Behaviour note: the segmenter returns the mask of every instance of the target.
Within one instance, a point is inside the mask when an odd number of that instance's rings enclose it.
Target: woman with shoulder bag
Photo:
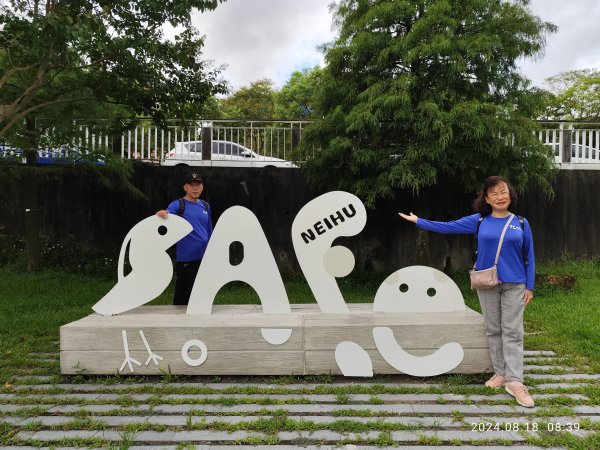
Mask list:
[[[482,310],[491,359],[495,373],[484,385],[496,389],[504,386],[506,391],[515,398],[520,405],[533,408],[534,402],[523,382],[523,314],[525,306],[532,301],[535,277],[535,268],[532,233],[527,219],[520,220],[509,212],[509,207],[516,205],[517,197],[515,190],[507,179],[499,176],[491,176],[486,179],[481,192],[474,202],[475,214],[451,222],[439,222],[422,219],[413,214],[398,213],[403,219],[415,223],[419,228],[444,234],[475,234],[477,239],[477,256],[472,277],[472,285],[477,291]],[[494,280],[495,273],[497,268],[497,281]],[[480,280],[486,275],[485,282]]]

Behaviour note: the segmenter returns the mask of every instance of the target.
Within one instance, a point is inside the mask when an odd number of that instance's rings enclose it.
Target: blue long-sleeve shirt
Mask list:
[[[201,200],[195,203],[184,199],[185,205],[183,216],[192,226],[194,230],[177,242],[176,247],[176,261],[181,262],[187,262],[201,260],[203,257],[209,240],[212,234],[213,228],[210,207],[207,203]],[[167,210],[170,214],[179,214],[179,200],[175,200],[168,205]]]
[[[527,289],[533,290],[535,285],[535,264],[532,233],[528,221],[524,219],[523,228],[516,215],[514,216],[506,232],[502,245],[497,267],[498,277],[502,282],[525,283]],[[483,219],[479,228],[476,266],[477,270],[483,270],[493,266],[498,245],[502,231],[510,216],[499,218],[487,214]],[[477,213],[454,221],[444,222],[434,221],[418,218],[416,225],[422,229],[443,234],[475,234],[477,230],[477,224],[481,215]],[[524,252],[527,256],[528,263],[526,266],[523,257]]]

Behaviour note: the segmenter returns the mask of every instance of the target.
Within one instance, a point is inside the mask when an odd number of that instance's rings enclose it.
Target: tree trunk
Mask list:
[[[33,169],[37,164],[37,143],[34,118],[26,118],[26,148],[25,152],[26,162],[32,169],[27,171],[23,180],[24,184],[23,188],[25,213],[25,245],[27,261],[27,272],[33,272],[39,270],[41,257],[39,234],[38,211],[38,187],[37,171]]]
[[[416,250],[415,259],[416,265],[430,266],[429,244],[428,235],[427,231],[417,228]]]

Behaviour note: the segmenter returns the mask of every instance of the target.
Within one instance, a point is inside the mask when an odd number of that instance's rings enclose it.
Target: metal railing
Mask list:
[[[270,157],[300,163],[312,158],[318,150],[314,148],[299,150],[298,145],[302,138],[302,133],[309,121],[208,120],[182,123],[178,122],[163,128],[159,128],[144,120],[134,129],[126,132],[120,136],[111,136],[94,132],[92,125],[79,125],[80,137],[72,143],[85,150],[94,150],[102,147],[111,149],[126,159],[138,160],[157,164],[163,161],[172,150],[183,147],[175,144],[201,141],[203,136],[210,136],[211,141],[229,141],[243,146],[256,153],[258,157]],[[540,121],[540,129],[536,132],[539,140],[553,149],[555,162],[563,168],[585,165],[589,168],[597,168],[592,164],[600,164],[600,123],[553,122]],[[184,155],[174,155],[178,157],[187,157]]]
[[[244,146],[261,155],[301,162],[314,156],[315,148],[304,154],[295,151],[301,139],[303,128],[310,122],[306,121],[239,121],[213,120],[208,122],[196,123],[185,126],[170,126],[165,130],[161,130],[151,125],[142,125],[124,135],[121,140],[121,154],[123,158],[161,161],[177,142],[201,141],[202,127],[210,127],[212,140],[230,141]],[[600,123],[540,122],[541,128],[537,133],[540,142],[553,147],[556,163],[561,164],[568,163],[577,164],[600,163]]]
[[[303,127],[309,122],[305,121],[246,121],[213,120],[188,123],[183,125],[170,125],[165,129],[160,129],[155,126],[142,124],[120,137],[120,153],[123,158],[157,162],[163,161],[170,151],[175,151],[177,143],[200,142],[208,129],[212,141],[227,141],[242,145],[260,156],[276,158],[297,162],[301,162],[314,156],[314,150],[300,152],[297,148],[302,135]],[[175,155],[180,158],[185,155]]]
[[[542,128],[538,133],[538,137],[541,142],[552,147],[554,151],[555,162],[563,166],[570,164],[596,164],[600,163],[600,124],[596,123],[543,122],[541,122]]]

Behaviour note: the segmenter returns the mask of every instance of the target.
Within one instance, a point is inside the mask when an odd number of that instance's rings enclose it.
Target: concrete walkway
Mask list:
[[[434,383],[403,376],[386,377],[376,381],[357,381],[341,378],[322,383],[312,381],[287,383],[285,377],[262,382],[259,377],[246,382],[229,382],[179,378],[174,383],[156,379],[143,384],[134,378],[112,379],[113,384],[95,383],[78,384],[74,381],[90,381],[74,377],[62,383],[47,383],[51,376],[28,377],[3,390],[0,396],[0,423],[10,436],[5,447],[32,448],[114,447],[135,449],[172,448],[222,449],[267,448],[271,449],[314,448],[376,449],[400,447],[413,448],[496,448],[510,445],[512,449],[542,448],[540,440],[556,434],[584,438],[598,431],[600,420],[600,408],[585,395],[586,387],[599,386],[600,375],[578,373],[574,368],[566,366],[551,352],[530,352],[526,353],[527,381],[538,406],[530,409],[518,406],[504,390],[493,391],[478,384],[464,384],[459,376],[437,377]],[[45,359],[58,361],[58,354],[44,354]]]

